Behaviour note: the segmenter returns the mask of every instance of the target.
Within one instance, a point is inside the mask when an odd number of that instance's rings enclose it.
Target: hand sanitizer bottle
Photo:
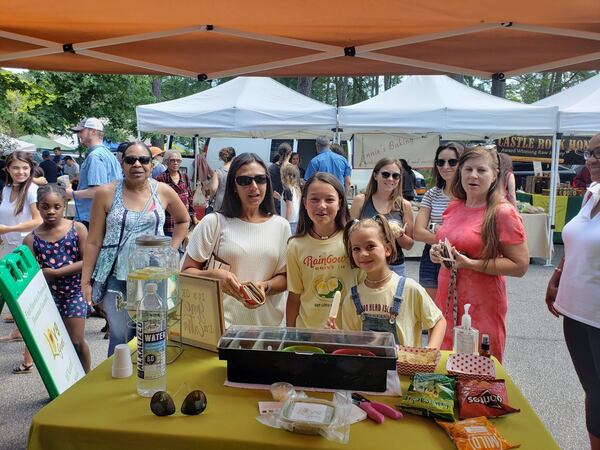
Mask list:
[[[470,304],[466,304],[464,307],[464,313],[461,320],[461,325],[454,328],[454,333],[453,350],[455,353],[472,354],[479,355],[479,331],[471,327],[471,317],[469,314]]]

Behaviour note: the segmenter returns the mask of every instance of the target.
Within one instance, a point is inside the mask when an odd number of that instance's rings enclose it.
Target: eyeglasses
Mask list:
[[[165,161],[168,163],[174,163],[181,164],[182,160],[180,159],[169,159]]]
[[[458,159],[453,158],[451,159],[446,160],[444,159],[437,159],[436,158],[435,163],[437,167],[443,167],[447,162],[450,167],[455,167],[458,163]]]
[[[576,154],[583,156],[587,161],[592,155],[595,159],[600,160],[600,147],[596,147],[596,148],[590,150],[580,151],[576,151]]]
[[[147,165],[151,163],[152,158],[149,156],[125,156],[123,159],[124,162],[129,165],[132,165],[139,161],[141,165]]]
[[[387,179],[391,177],[394,180],[399,180],[401,175],[400,173],[396,172],[391,173],[386,171],[382,171],[381,173],[380,171],[381,176],[385,179]]]
[[[235,182],[240,186],[248,186],[254,181],[257,185],[261,185],[266,184],[268,179],[267,175],[257,175],[253,176],[236,176],[235,178]]]
[[[151,411],[156,415],[162,417],[174,414],[176,409],[175,404],[171,396],[165,391],[157,391],[152,397],[150,403]],[[197,415],[203,412],[207,406],[207,399],[205,394],[200,390],[194,390],[189,393],[184,400],[181,406],[181,412],[186,415]]]

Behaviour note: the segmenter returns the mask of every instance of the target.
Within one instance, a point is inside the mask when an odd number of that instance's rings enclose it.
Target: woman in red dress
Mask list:
[[[454,199],[443,214],[443,224],[436,233],[438,239],[442,241],[447,238],[452,245],[455,262],[454,269],[450,270],[442,266],[438,280],[438,291],[435,301],[444,314],[448,324],[442,349],[452,349],[453,327],[459,325],[465,304],[471,304],[472,327],[478,329],[480,334],[489,334],[491,343],[491,353],[502,362],[506,340],[506,316],[508,305],[504,275],[522,277],[527,271],[529,259],[524,230],[521,219],[514,207],[504,199],[504,188],[499,169],[499,159],[496,150],[480,146],[467,149],[460,157],[458,175],[453,182],[452,191]],[[431,251],[432,262],[442,263],[439,246],[434,246]]]

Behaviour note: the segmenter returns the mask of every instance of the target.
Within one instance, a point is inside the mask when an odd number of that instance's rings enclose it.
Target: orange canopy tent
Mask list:
[[[478,0],[295,0],[202,0],[108,0],[88,3],[72,0],[1,0],[0,5],[0,66],[77,72],[171,74],[208,79],[246,74],[263,76],[417,74],[454,73],[500,77],[545,70],[600,70],[600,0],[506,0],[502,1]]]

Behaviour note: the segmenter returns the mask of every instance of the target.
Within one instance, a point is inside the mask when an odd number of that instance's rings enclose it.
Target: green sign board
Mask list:
[[[13,253],[6,256],[0,261],[0,311],[5,301],[12,314],[51,398],[56,397],[85,375],[84,371],[54,301],[42,272],[35,258],[26,246],[19,246]]]

